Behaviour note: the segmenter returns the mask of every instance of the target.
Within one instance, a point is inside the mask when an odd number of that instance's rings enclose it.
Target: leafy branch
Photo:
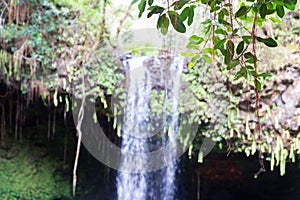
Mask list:
[[[245,146],[250,145],[253,155],[258,149],[261,166],[261,171],[264,171],[262,159],[263,148],[261,143],[264,133],[261,128],[260,97],[259,93],[263,89],[262,84],[262,80],[271,76],[265,72],[261,72],[258,66],[260,61],[257,53],[258,43],[262,44],[268,48],[273,48],[278,46],[277,41],[270,35],[268,36],[259,34],[259,27],[269,18],[273,17],[283,18],[286,14],[288,10],[294,10],[298,0],[248,0],[241,3],[235,12],[233,10],[236,8],[235,1],[229,0],[224,1],[220,0],[198,0],[194,1],[186,0],[177,0],[172,4],[165,7],[156,3],[156,1],[140,0],[138,5],[140,18],[145,11],[148,11],[147,18],[158,15],[157,27],[165,36],[168,32],[170,22],[173,28],[180,33],[185,33],[188,27],[194,23],[195,19],[194,15],[197,8],[203,5],[207,8],[209,17],[201,23],[200,32],[205,32],[198,35],[192,35],[189,39],[187,46],[192,52],[184,52],[182,55],[190,58],[189,68],[191,73],[195,73],[198,69],[191,70],[200,62],[203,61],[210,65],[216,71],[220,70],[218,67],[225,65],[227,72],[227,91],[232,96],[230,76],[234,73],[234,82],[245,80],[253,86],[255,95],[255,103],[256,127],[253,134],[249,137],[250,142]],[[227,127],[230,133],[229,138],[234,138],[234,132],[238,133],[238,124],[232,124],[233,119],[231,111],[227,113],[228,117],[228,122]],[[236,105],[230,101],[231,97],[229,95],[229,107],[235,107]],[[246,124],[246,134],[249,135],[249,130]],[[221,62],[219,65],[215,66],[214,62]],[[228,136],[223,136],[228,141]],[[248,153],[248,148],[244,151]],[[203,87],[199,84],[198,87]]]

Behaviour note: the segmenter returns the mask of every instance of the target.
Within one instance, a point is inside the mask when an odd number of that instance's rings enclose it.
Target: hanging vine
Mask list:
[[[210,123],[214,126],[213,130],[209,130],[201,134],[212,138],[217,141],[220,141],[220,137],[227,141],[229,153],[232,149],[243,151],[248,155],[258,153],[261,168],[255,176],[265,170],[263,162],[263,154],[274,151],[274,143],[279,137],[274,136],[270,137],[266,130],[262,130],[262,121],[260,109],[260,92],[263,88],[263,82],[272,75],[270,75],[258,68],[260,62],[258,58],[257,49],[262,48],[258,43],[269,48],[273,48],[278,46],[277,41],[270,35],[261,34],[258,26],[262,26],[270,18],[274,20],[275,17],[282,18],[286,15],[285,9],[292,11],[296,8],[297,0],[288,1],[272,0],[265,1],[259,0],[250,0],[240,3],[229,0],[224,1],[220,0],[178,0],[170,3],[165,7],[157,1],[147,0],[140,0],[138,6],[140,12],[139,17],[147,10],[149,18],[154,15],[158,16],[157,26],[163,34],[166,34],[170,24],[165,21],[171,21],[172,26],[177,32],[186,33],[186,27],[193,23],[195,10],[202,5],[206,6],[208,17],[202,21],[200,30],[205,34],[192,35],[187,46],[192,52],[188,52],[181,54],[191,59],[189,66],[191,72],[189,79],[195,81],[191,84],[199,83],[195,87],[195,91],[200,92],[194,96],[200,96],[199,100],[204,99],[205,93],[203,91],[206,87],[205,79],[198,81],[197,77],[191,78],[194,74],[205,70],[202,63],[202,69],[198,69],[198,64],[204,62],[213,68],[213,74],[220,73],[226,76],[227,88],[230,95],[225,95],[226,91],[220,96],[220,92],[217,88],[210,85],[208,91],[215,91],[215,97],[228,96],[229,102],[220,107],[226,107],[228,121],[227,126],[221,124],[223,120],[219,119],[214,121],[212,117],[205,117],[210,119]],[[252,128],[249,128],[249,118],[244,119],[239,116],[239,102],[235,100],[234,94],[239,86],[253,88],[255,96],[255,111],[256,119],[253,124]],[[285,147],[280,147],[282,153],[277,153],[276,160],[286,159],[285,148],[290,148],[294,149],[293,145],[289,144]],[[199,110],[208,109],[200,106],[199,107],[198,115],[207,114]],[[218,134],[224,130],[228,131],[229,135]],[[215,60],[220,63],[218,67],[213,64]],[[231,82],[231,73],[235,74]],[[285,171],[281,166],[281,175]],[[218,98],[219,104],[224,101]],[[195,116],[197,122],[200,117]],[[222,76],[218,75],[219,82]],[[205,45],[210,43],[212,47]],[[204,76],[210,76],[207,72]],[[299,154],[299,146],[296,147]],[[207,113],[208,116],[215,115]],[[206,103],[208,107],[211,104]],[[230,141],[233,140],[234,144]]]

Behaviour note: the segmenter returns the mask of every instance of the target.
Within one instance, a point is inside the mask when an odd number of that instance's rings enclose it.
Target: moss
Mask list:
[[[45,199],[43,200],[59,198],[71,199],[71,178],[60,173],[59,172],[62,167],[62,163],[45,154],[45,149],[39,147],[33,146],[29,148],[29,145],[16,143],[8,150],[0,150],[0,154],[1,158],[0,163],[0,199]]]

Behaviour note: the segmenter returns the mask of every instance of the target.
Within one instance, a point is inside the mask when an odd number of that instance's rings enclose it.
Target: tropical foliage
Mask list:
[[[267,23],[280,22],[287,12],[295,10],[297,2],[296,0],[287,1],[279,0],[260,1],[248,0],[237,5],[234,1],[208,0],[201,0],[193,1],[187,0],[169,1],[163,6],[160,1],[141,0],[138,5],[140,17],[146,11],[148,18],[157,15],[157,27],[163,34],[167,34],[170,24],[177,32],[186,33],[187,27],[193,25],[195,9],[205,7],[209,17],[203,22],[200,32],[190,37],[187,46],[192,51],[181,54],[190,58],[189,68],[191,68],[187,78],[192,84],[193,90],[199,99],[198,109],[195,113],[195,120],[200,123],[207,123],[207,129],[202,134],[211,138],[216,141],[227,141],[228,151],[244,152],[248,155],[254,155],[258,150],[261,167],[259,173],[264,170],[263,160],[266,156],[271,162],[271,169],[280,163],[281,175],[285,174],[285,162],[289,158],[295,161],[295,153],[300,154],[299,137],[297,131],[292,134],[287,130],[281,129],[279,133],[264,126],[265,121],[269,118],[267,114],[261,112],[260,93],[263,89],[263,85],[271,76],[268,69],[261,68],[263,59],[259,58],[259,53],[264,46],[271,48],[279,46],[273,35],[266,31],[262,34],[259,29]],[[251,112],[243,113],[239,110],[241,98],[245,95],[250,95],[254,91],[256,120]],[[201,145],[195,144],[190,148],[196,147]]]
[[[285,163],[290,160],[295,161],[300,152],[300,110],[293,117],[297,128],[290,131],[289,126],[280,126],[275,114],[277,104],[272,102],[266,106],[262,102],[262,93],[266,93],[271,82],[277,87],[275,78],[279,73],[278,63],[271,59],[266,67],[265,59],[269,58],[276,49],[288,44],[296,51],[300,48],[299,16],[296,11],[297,0],[249,0],[240,2],[228,0],[179,0],[175,1],[133,0],[128,8],[115,8],[110,0],[81,1],[73,0],[0,0],[0,79],[5,82],[3,98],[13,91],[20,92],[21,97],[17,99],[17,106],[22,105],[14,110],[11,102],[14,95],[9,95],[10,99],[1,98],[1,145],[5,147],[5,119],[6,104],[10,104],[9,115],[15,114],[15,138],[21,138],[22,115],[21,108],[27,106],[37,98],[41,97],[47,105],[59,106],[62,104],[65,113],[70,111],[70,94],[81,98],[98,96],[102,105],[100,111],[109,117],[116,118],[116,114],[109,111],[111,94],[121,92],[117,88],[124,77],[115,61],[113,50],[117,49],[117,42],[110,36],[113,34],[109,27],[116,19],[121,20],[116,31],[117,36],[123,27],[129,25],[123,22],[132,17],[129,9],[138,8],[138,16],[156,17],[157,27],[163,35],[168,36],[169,31],[173,29],[185,35],[192,26],[200,27],[189,39],[187,46],[189,50],[181,54],[190,59],[188,72],[184,76],[197,100],[193,108],[194,112],[191,120],[199,124],[202,128],[189,151],[191,155],[198,153],[199,161],[202,161],[202,154],[199,150],[203,136],[211,138],[222,147],[226,146],[229,152],[243,152],[247,155],[258,154],[261,165],[260,172],[265,170],[263,160],[270,160],[272,170],[275,165],[280,166],[282,176],[285,172]],[[266,28],[268,24],[282,28],[282,32],[273,32]],[[207,14],[203,20],[198,17],[199,11]],[[285,30],[289,30],[293,35],[286,36]],[[296,69],[300,67],[295,63],[291,63]],[[294,84],[284,84],[288,89]],[[294,104],[290,109],[296,109],[298,104]],[[284,25],[286,18],[291,25]],[[276,119],[269,126],[271,118]],[[296,84],[297,77],[291,81]]]

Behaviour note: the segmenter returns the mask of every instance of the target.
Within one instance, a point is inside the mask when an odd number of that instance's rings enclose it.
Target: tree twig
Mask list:
[[[126,19],[128,16],[130,11],[133,4],[131,3],[128,7],[126,12],[124,16],[120,21],[119,25],[117,29],[116,37],[118,38],[120,32],[123,24]]]
[[[260,119],[259,104],[260,100],[258,86],[258,69],[257,64],[256,45],[256,29],[257,17],[257,13],[255,13],[253,22],[252,31],[251,36],[252,34],[252,45],[253,51],[254,69],[255,70],[254,79],[255,93],[256,99],[255,104],[256,110],[257,124],[257,128],[254,134],[254,139],[260,139],[261,135],[261,126]],[[262,152],[260,148],[259,151],[259,155],[260,169],[256,176],[262,172],[266,171],[265,170],[264,163],[262,157]],[[256,138],[256,134],[258,134],[257,136]]]
[[[78,137],[77,145],[76,154],[73,171],[73,196],[75,196],[76,192],[77,175],[76,175],[78,163],[80,150],[81,143],[82,137],[81,127],[84,115],[84,106],[86,98],[85,89],[85,81],[84,77],[85,73],[84,61],[82,64],[82,95],[83,95],[79,112],[77,118],[77,124],[76,129]]]

